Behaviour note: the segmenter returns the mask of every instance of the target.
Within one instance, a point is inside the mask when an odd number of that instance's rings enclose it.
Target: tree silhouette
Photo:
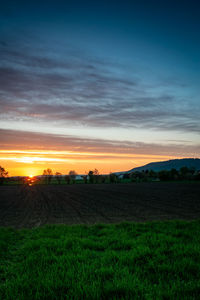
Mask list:
[[[68,183],[66,184],[70,184],[70,176],[69,175],[65,175],[65,181]]]
[[[49,168],[43,171],[43,176],[45,176],[46,182],[46,183],[50,184],[50,183],[52,179],[53,173],[51,169]]]
[[[3,184],[5,180],[6,177],[8,177],[8,173],[4,168],[0,166],[0,184]]]
[[[60,183],[61,185],[62,176],[63,175],[59,172],[56,172],[55,175],[56,179],[59,185]]]
[[[106,181],[107,176],[105,175],[101,175],[100,180],[101,183],[105,183]]]
[[[117,182],[117,178],[115,174],[111,173],[109,175],[109,179],[110,183],[116,183]]]
[[[188,167],[183,166],[183,167],[180,168],[180,173],[181,179],[187,179],[188,176],[187,176],[189,172],[190,171]]]
[[[84,175],[83,178],[85,184],[87,184],[87,175]]]
[[[92,183],[94,182],[94,171],[90,170],[88,173],[89,178],[89,182]]]
[[[70,180],[72,180],[72,183],[75,183],[75,179],[77,174],[75,170],[70,170],[69,173]]]
[[[99,171],[95,168],[93,172],[94,178],[95,183],[98,183],[99,175]]]

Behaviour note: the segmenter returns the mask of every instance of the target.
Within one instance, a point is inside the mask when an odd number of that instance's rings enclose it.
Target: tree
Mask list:
[[[111,173],[109,175],[109,179],[110,183],[116,183],[117,182],[117,178],[115,174]]]
[[[130,177],[132,182],[136,182],[136,179],[137,177],[135,172],[131,172],[133,173],[130,173]]]
[[[185,167],[181,167],[180,169],[180,173],[181,179],[188,179],[189,171],[190,171],[189,168],[188,168],[184,166]]]
[[[46,183],[50,184],[50,183],[52,179],[53,173],[51,169],[49,168],[43,171],[43,176],[45,176],[46,182]]]
[[[95,168],[93,172],[94,178],[95,183],[98,183],[99,175],[99,171]]]
[[[65,181],[68,183],[66,184],[70,184],[70,176],[69,175],[65,175]]]
[[[94,171],[91,170],[88,172],[89,180],[90,183],[94,183]]]
[[[0,184],[3,184],[5,180],[6,177],[8,177],[8,173],[4,168],[0,166]]]
[[[84,175],[83,178],[85,184],[87,184],[87,175]]]
[[[166,170],[162,170],[158,172],[158,176],[161,181],[165,181],[170,180],[170,171]]]
[[[76,184],[75,183],[75,181],[77,174],[75,170],[70,170],[69,172],[69,176],[72,181],[72,183]]]
[[[179,176],[179,172],[174,168],[173,167],[170,171],[170,176],[172,180],[177,180]]]
[[[55,175],[56,179],[59,185],[60,183],[61,185],[62,176],[63,175],[59,172],[56,172]]]
[[[130,178],[130,174],[128,173],[126,173],[123,175],[123,179],[129,179]]]
[[[107,176],[105,175],[101,175],[100,177],[100,181],[101,183],[105,183]]]
[[[153,179],[157,178],[157,173],[151,169],[150,169],[149,173],[149,177],[152,179],[155,178]]]

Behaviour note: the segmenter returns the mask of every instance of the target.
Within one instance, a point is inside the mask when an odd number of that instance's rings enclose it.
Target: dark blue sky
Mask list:
[[[9,1],[1,4],[0,17],[0,101],[1,105],[0,128],[5,130],[25,130],[44,133],[69,134],[79,137],[106,139],[113,139],[120,142],[124,141],[164,144],[178,144],[199,146],[200,118],[200,9],[199,1],[72,1]]]
[[[87,47],[94,51],[101,52],[107,51],[107,56],[113,56],[119,59],[126,54],[128,57],[142,50],[141,56],[144,55],[148,58],[158,59],[165,54],[164,59],[177,59],[178,64],[182,63],[195,69],[195,65],[199,63],[200,41],[199,35],[200,27],[200,5],[198,1],[108,1],[109,4],[104,1],[76,1],[73,3],[67,3],[70,1],[9,1],[1,6],[1,34],[5,37],[13,36],[23,38],[23,34],[45,35],[50,37],[53,35],[69,43],[75,43],[80,47]]]

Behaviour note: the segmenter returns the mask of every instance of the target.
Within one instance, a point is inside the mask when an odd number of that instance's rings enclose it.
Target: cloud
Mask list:
[[[88,139],[67,135],[44,134],[42,133],[0,129],[0,148],[2,153],[12,154],[17,152],[24,154],[28,153],[34,155],[37,153],[44,154],[50,154],[55,153],[68,158],[72,156],[76,158],[84,155],[88,157],[94,156],[101,159],[113,157],[123,159],[123,157],[133,159],[134,155],[149,156],[163,156],[170,157],[168,156],[179,157],[200,157],[200,145],[188,145],[187,142],[180,144],[175,142],[171,142],[167,144],[132,142],[124,140],[123,141],[96,139]]]
[[[68,125],[74,122],[87,126],[100,127],[153,128],[152,129],[189,132],[200,133],[199,113],[189,101],[176,95],[166,93],[165,88],[159,85],[156,92],[144,85],[142,81],[136,73],[132,74],[124,72],[122,66],[86,55],[80,51],[72,52],[67,50],[59,56],[58,53],[51,53],[46,49],[31,49],[30,45],[24,46],[20,44],[15,48],[8,42],[1,41],[0,46],[0,55],[1,59],[0,68],[0,100],[1,110],[0,115],[2,120],[40,120],[48,122],[56,121]]]

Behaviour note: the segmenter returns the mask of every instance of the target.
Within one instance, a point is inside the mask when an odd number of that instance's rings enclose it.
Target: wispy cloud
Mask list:
[[[177,157],[200,157],[200,144],[194,145],[188,145],[187,142],[181,144],[174,142],[166,144],[151,143],[131,142],[125,140],[123,141],[96,139],[87,139],[66,135],[44,134],[35,132],[31,132],[10,130],[0,130],[0,153],[1,157],[5,157],[5,153],[8,157],[16,154],[20,154],[24,156],[30,155],[34,157],[36,155],[42,156],[43,155],[56,155],[63,159],[64,158],[77,159],[81,157],[90,158],[94,156],[101,159],[113,157],[121,159],[126,158],[130,159],[139,155],[143,157],[147,156],[166,157],[172,156]]]
[[[118,127],[141,128],[149,128],[163,130],[190,132],[200,133],[199,112],[192,106],[187,99],[180,98],[175,94],[166,93],[165,89],[159,86],[156,92],[146,86],[136,72],[133,74],[122,72],[122,68],[118,65],[88,56],[80,51],[76,51],[75,54],[66,50],[65,54],[62,53],[61,57],[57,54],[47,53],[44,57],[44,51],[38,50],[36,55],[29,45],[25,47],[20,46],[15,49],[7,42],[0,42],[0,55],[1,59],[0,68],[0,101],[1,109],[0,114],[2,119],[10,121],[14,120],[42,120],[46,122],[56,121],[65,124],[70,124],[74,122],[77,124],[83,124],[87,126],[102,127]]]

